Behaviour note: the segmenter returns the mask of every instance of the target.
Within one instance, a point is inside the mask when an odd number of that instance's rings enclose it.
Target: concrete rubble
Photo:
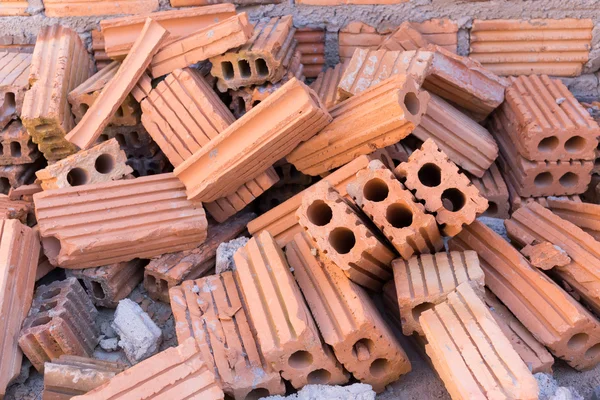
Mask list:
[[[435,3],[427,21],[421,4],[399,0],[237,0],[225,3],[203,0],[81,0],[0,0],[0,399],[93,400],[115,399],[294,400],[504,399],[589,399],[600,374],[600,94],[581,98],[579,89],[600,69],[600,17],[576,11],[542,19],[532,12],[508,18],[505,11],[462,18],[433,18],[443,5]],[[5,34],[1,24],[36,25],[35,35]]]

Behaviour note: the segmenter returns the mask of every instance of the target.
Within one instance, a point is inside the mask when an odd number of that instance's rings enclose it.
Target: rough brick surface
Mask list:
[[[473,176],[470,177],[472,183],[479,191],[482,196],[488,200],[488,208],[482,215],[487,217],[500,218],[504,219],[509,217],[510,204],[509,201],[509,191],[500,171],[495,162],[490,167],[481,178]]]
[[[528,259],[532,266],[544,270],[549,270],[557,266],[563,267],[567,265],[571,262],[571,259],[566,252],[559,247],[549,242],[540,242],[542,243],[529,244],[525,245],[520,251]]]
[[[28,53],[0,51],[0,127],[4,127],[9,121],[21,115],[24,96],[26,91],[29,87],[28,79],[31,65],[32,55]]]
[[[320,330],[325,342],[333,347],[336,357],[353,376],[360,381],[372,385],[375,392],[382,392],[386,385],[396,380],[401,375],[409,372],[411,368],[408,358],[365,290],[348,279],[340,269],[327,260],[325,254],[317,254],[311,240],[303,233],[298,233],[286,247],[286,255],[301,289]]]
[[[165,75],[179,68],[184,68],[192,64],[223,54],[229,50],[244,45],[253,34],[253,26],[249,22],[246,13],[242,12],[224,20],[197,30],[190,34],[169,42],[159,50],[152,60],[150,67],[152,75],[155,78]]]
[[[148,96],[152,88],[152,79],[148,73],[144,72],[132,90],[131,94],[135,99],[139,103]]]
[[[0,223],[0,324],[2,328],[0,336],[0,350],[2,357],[0,364],[0,397],[3,397],[10,381],[18,376],[21,368],[22,354],[17,341],[22,322],[27,315],[32,301],[40,246],[38,236],[34,231],[15,220],[2,219]]]
[[[291,14],[281,17],[276,17],[269,20],[259,21],[255,26],[251,37],[245,44],[234,50],[210,58],[212,65],[211,74],[218,78],[217,85],[220,91],[224,92],[228,89],[238,89],[239,87],[264,83],[268,81],[274,83],[282,78],[295,52],[297,43],[294,37],[295,29],[292,24],[293,20]]]
[[[76,269],[99,266],[140,258],[150,258],[164,253],[192,249],[206,239],[207,222],[202,205],[187,201],[183,185],[171,174],[160,175],[47,191],[33,195],[45,253],[53,264]]]
[[[512,85],[506,89],[505,101],[493,114],[493,119],[490,123],[490,129],[501,143],[511,142],[521,156],[531,161],[543,161],[594,160],[600,128],[596,122],[559,79],[552,79],[545,75],[512,77]]]
[[[453,399],[493,398],[510,398],[528,400],[537,400],[539,391],[536,380],[502,332],[484,303],[466,282],[457,287],[456,291],[449,294],[447,300],[422,314],[421,321],[427,342],[425,348],[435,368]],[[488,368],[480,368],[484,364]]]
[[[364,287],[374,290],[379,290],[384,282],[392,278],[390,263],[396,254],[379,237],[377,232],[370,224],[366,225],[357,210],[333,188],[326,182],[315,185],[303,193],[302,202],[296,213],[299,223],[315,242],[317,247],[354,282]]]
[[[126,366],[117,362],[104,361],[91,358],[65,355],[61,356],[45,364],[44,375],[44,385],[43,400],[68,400],[75,396],[84,394],[108,382],[119,373],[125,370]]]
[[[372,160],[367,169],[360,170],[356,175],[356,180],[347,186],[348,193],[356,203],[373,222],[403,258],[407,259],[415,254],[439,252],[444,247],[434,216],[426,213],[422,204],[418,203],[412,193],[405,188],[395,177],[392,172],[380,160]]]
[[[403,332],[407,337],[415,333],[425,335],[419,319],[423,312],[445,301],[449,293],[453,292],[461,283],[468,282],[483,296],[484,274],[480,267],[477,255],[474,251],[454,251],[447,253],[438,253],[427,255],[416,256],[406,260],[396,259],[393,263],[394,278]]]
[[[218,4],[205,7],[200,7],[178,10],[163,11],[147,14],[102,20],[100,24],[104,38],[105,48],[107,56],[113,59],[124,59],[142,31],[146,18],[150,17],[157,22],[169,32],[169,36],[165,44],[169,43],[203,28],[235,15],[235,6],[231,4]]]
[[[175,174],[186,186],[188,198],[209,202],[232,193],[243,184],[254,178],[287,154],[301,142],[309,139],[331,121],[331,117],[325,110],[314,92],[293,77],[278,90],[230,126],[175,169]]]
[[[294,36],[298,44],[297,50],[301,52],[302,56],[301,62],[304,66],[304,75],[308,78],[316,78],[321,72],[325,63],[325,30],[320,28],[313,28],[305,27],[305,28],[297,28]]]
[[[289,266],[282,251],[268,232],[263,232],[258,237],[254,237],[242,248],[237,251],[234,256],[236,280],[241,289],[243,301],[248,306],[246,310],[250,319],[251,327],[266,361],[297,389],[309,383],[342,384],[348,382],[348,375],[338,362],[329,346],[322,342],[318,330],[301,293],[290,271]]]
[[[534,337],[498,299],[493,293],[486,289],[484,298],[483,299],[494,319],[514,349],[525,363],[532,373],[544,372],[552,375],[552,366],[555,360],[545,347],[538,341]]]
[[[113,378],[108,383],[86,394],[74,397],[73,400],[98,400],[114,398],[119,398],[135,400],[160,400],[166,394],[173,400],[182,400],[192,398],[207,400],[224,400],[224,393],[216,381],[214,376],[202,359],[202,355],[194,339],[190,338],[175,348],[170,348],[124,371]]]
[[[243,232],[248,221],[255,216],[253,213],[243,212],[221,224],[209,226],[207,239],[195,249],[178,252],[170,252],[152,260],[145,268],[144,277],[144,286],[151,298],[165,302],[170,302],[168,290],[186,280],[194,280],[208,274],[215,266],[216,254],[219,244],[232,240]]]
[[[76,147],[65,139],[66,134],[71,131],[74,126],[74,122],[67,99],[67,94],[87,79],[93,73],[93,65],[85,47],[77,33],[59,24],[41,28],[32,57],[29,79],[31,86],[24,98],[21,116],[22,122],[47,160],[58,160],[76,152]]]
[[[32,141],[31,137],[20,121],[13,121],[5,128],[0,131],[0,144],[1,148],[0,165],[6,165],[27,164],[35,162],[41,155],[37,147]]]
[[[205,363],[214,375],[225,393],[235,398],[244,399],[250,396],[263,396],[285,394],[285,386],[278,371],[274,371],[271,365],[265,361],[253,335],[248,319],[246,308],[255,306],[242,304],[239,291],[232,272],[228,271],[217,275],[213,275],[197,280],[187,280],[180,286],[173,287],[169,292],[175,321],[178,342],[182,343],[190,337],[195,338]]]
[[[37,288],[29,314],[23,324],[18,340],[20,348],[36,369],[41,372],[45,369],[43,364],[63,354],[81,356],[91,356],[98,342],[99,331],[95,324],[97,311],[82,287],[75,278],[69,278],[63,281],[55,281],[48,285],[42,285]]]
[[[341,101],[341,99],[338,90],[338,85],[347,66],[347,64],[338,63],[335,67],[329,68],[324,71],[319,73],[315,80],[310,86],[317,94],[327,109],[330,109]]]
[[[420,91],[418,85],[410,78],[403,75],[393,77],[330,109],[333,121],[315,136],[301,144],[285,158],[300,171],[309,175],[318,175],[348,163],[359,155],[367,154],[395,143],[407,136],[419,123],[427,107],[429,96],[424,91]]]
[[[587,62],[592,40],[592,30],[594,26],[592,19],[575,19],[568,18],[557,20],[550,19],[510,20],[474,20],[470,34],[470,52],[469,57],[480,62],[486,68],[500,75],[517,75],[546,74],[556,76],[577,76],[581,74],[583,65]]]
[[[120,300],[128,296],[135,287],[142,281],[144,274],[144,267],[147,261],[138,259],[135,259],[130,261],[112,264],[100,267],[72,270],[67,271],[69,275],[77,278],[82,281],[90,297],[95,305],[111,308],[116,308]]]
[[[539,204],[533,203],[520,208],[520,209],[513,213],[510,220],[504,221],[509,237],[521,246],[531,245],[546,241],[562,249],[571,258],[571,262],[564,266],[557,266],[552,270],[575,291],[579,294],[584,302],[596,312],[600,311],[600,281],[596,278],[600,272],[600,243],[575,225],[568,221],[561,218]]]
[[[499,235],[479,221],[475,221],[449,242],[449,248],[459,250],[475,250],[480,258],[480,264],[485,274],[485,284],[514,314],[539,342],[546,346],[555,356],[564,360],[575,369],[582,370],[594,367],[600,360],[600,354],[596,350],[600,345],[600,324],[594,316],[540,271],[532,267],[520,253]]]
[[[119,61],[113,61],[104,68],[99,71],[69,93],[68,98],[76,123],[79,123],[88,110],[94,103],[104,88],[117,73],[121,64]],[[130,93],[124,100],[110,120],[109,125],[118,126],[133,126],[139,124],[141,112],[138,104]]]
[[[574,200],[556,198],[548,198],[546,207],[548,207],[553,213],[577,226],[592,236],[598,241],[600,241],[600,204],[584,203],[580,201]]]
[[[134,170],[125,163],[127,159],[124,151],[120,150],[119,144],[116,139],[111,139],[96,146],[88,150],[80,151],[57,162],[52,164],[44,169],[37,171],[36,175],[41,185],[44,190],[74,187],[82,185],[106,182],[120,179]]]
[[[43,191],[39,184],[31,184],[29,185],[23,185],[17,188],[11,188],[8,196],[10,200],[21,200],[29,202],[33,201],[32,195],[36,193]]]
[[[464,174],[460,172],[455,164],[448,160],[447,156],[439,150],[433,140],[429,139],[418,150],[411,154],[408,162],[400,164],[395,170],[395,174],[404,184],[407,188],[414,192],[416,198],[423,201],[427,211],[436,213],[436,220],[442,227],[442,232],[448,236],[452,236],[461,231],[463,225],[468,224],[475,220],[476,216],[484,212],[488,206],[488,202]]]

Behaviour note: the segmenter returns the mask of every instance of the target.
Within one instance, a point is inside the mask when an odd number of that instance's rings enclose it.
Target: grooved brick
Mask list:
[[[20,121],[13,121],[5,128],[0,131],[0,144],[1,148],[0,165],[6,165],[27,164],[34,163],[41,155],[37,147],[32,141],[31,137]]]
[[[301,61],[304,66],[304,75],[308,78],[316,78],[321,72],[325,63],[325,30],[320,28],[313,28],[305,27],[303,28],[297,28],[294,37],[298,44],[297,50],[302,54],[302,59]]]
[[[170,0],[171,7],[180,7],[201,6],[205,6],[224,2],[224,0]],[[282,2],[282,0],[231,0],[230,2],[237,5],[243,6],[265,4],[277,4]]]
[[[333,347],[336,357],[353,376],[360,381],[372,385],[375,392],[383,392],[385,386],[411,370],[410,361],[365,290],[348,279],[342,271],[326,259],[326,255],[317,255],[310,239],[300,231],[286,247],[286,255],[294,274],[318,325],[325,342]]]
[[[3,0],[0,4],[0,16],[28,16],[30,15],[27,10],[29,6],[28,0]]]
[[[95,61],[96,61],[96,69],[100,70],[108,65],[112,61],[106,54],[105,49],[104,38],[104,34],[99,30],[95,29],[91,30],[92,42],[92,49]]]
[[[24,52],[16,52],[0,51],[0,128],[3,128],[11,120],[21,115],[23,102],[25,93],[29,87],[28,77],[29,77],[32,55]]]
[[[435,305],[446,301],[448,294],[452,292],[463,282],[467,282],[483,296],[484,274],[480,267],[477,255],[474,251],[453,251],[446,253],[425,254],[407,259],[397,259],[392,262],[397,299],[401,320],[402,330],[405,335],[409,336],[416,332],[423,337],[424,332],[420,322],[420,317],[424,311],[431,309]]]
[[[479,191],[482,196],[488,200],[488,208],[482,215],[484,216],[504,219],[509,217],[510,206],[509,199],[509,191],[500,171],[495,162],[490,167],[481,178],[471,176],[470,178],[472,183]]]
[[[339,103],[341,100],[338,90],[339,83],[344,72],[347,67],[347,63],[338,63],[335,67],[329,68],[324,71],[319,73],[314,82],[310,86],[317,94],[323,103],[326,109],[330,109]]]
[[[584,203],[580,201],[551,197],[553,198],[548,198],[546,207],[550,209],[553,213],[577,226],[590,235],[595,238],[595,240],[600,241],[600,204]]]
[[[348,380],[348,375],[338,362],[329,346],[322,341],[314,321],[299,289],[290,271],[289,266],[282,251],[268,232],[263,232],[258,237],[254,237],[242,248],[237,251],[234,256],[236,280],[241,289],[253,332],[266,361],[296,388],[300,388],[308,383],[345,384]]]
[[[214,375],[225,393],[237,399],[244,399],[255,394],[262,396],[285,394],[285,386],[279,373],[273,370],[271,365],[266,362],[254,337],[248,320],[246,308],[254,306],[243,304],[240,298],[239,288],[231,271],[196,280],[187,280],[180,285],[169,290],[175,323],[178,342],[182,343],[190,337],[195,338],[203,358],[208,368]]]
[[[139,104],[144,99],[147,97],[152,89],[152,80],[150,76],[146,70],[142,75],[132,90],[131,94]]]

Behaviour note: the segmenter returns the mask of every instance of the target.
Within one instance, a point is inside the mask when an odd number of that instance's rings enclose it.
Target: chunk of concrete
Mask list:
[[[249,240],[247,237],[239,237],[228,242],[224,242],[219,245],[217,249],[216,255],[216,259],[215,270],[217,274],[234,269],[234,262],[233,257],[236,252],[239,248],[244,247]]]
[[[139,305],[128,299],[123,299],[118,304],[112,326],[120,338],[118,344],[124,351],[129,361],[133,364],[135,364],[157,353],[162,340],[162,333],[160,329],[142,309]]]
[[[324,399],[331,400],[375,400],[376,394],[370,385],[361,383],[356,383],[346,386],[312,385],[306,385],[301,390],[294,394],[287,396],[274,396],[266,397],[262,400],[320,400]]]

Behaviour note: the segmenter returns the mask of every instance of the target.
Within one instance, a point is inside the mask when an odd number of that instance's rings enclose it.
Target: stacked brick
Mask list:
[[[301,64],[304,66],[303,73],[307,78],[316,78],[321,72],[325,63],[325,30],[316,28],[297,28],[294,37],[298,45],[297,49],[301,54]]]

